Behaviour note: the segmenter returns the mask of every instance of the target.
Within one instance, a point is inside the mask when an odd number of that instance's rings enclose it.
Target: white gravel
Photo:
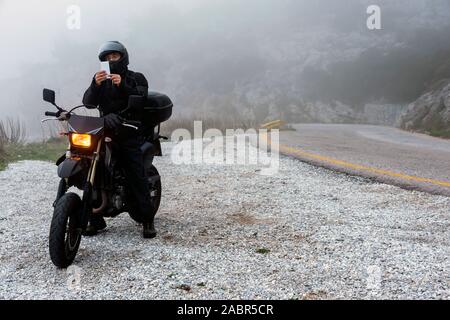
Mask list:
[[[280,172],[274,176],[261,176],[256,166],[174,165],[170,160],[171,143],[164,143],[164,157],[155,160],[162,177],[164,197],[155,223],[159,232],[156,240],[141,239],[141,228],[125,214],[107,221],[108,229],[94,238],[83,238],[74,268],[59,271],[50,261],[47,242],[53,202],[58,182],[55,165],[45,162],[27,161],[11,164],[0,176],[0,299],[291,299],[450,299],[449,252],[450,198],[409,191],[359,178],[335,173],[284,157],[280,161]]]

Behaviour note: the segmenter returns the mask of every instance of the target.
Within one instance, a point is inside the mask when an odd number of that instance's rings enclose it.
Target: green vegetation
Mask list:
[[[266,248],[258,248],[256,251],[256,253],[262,254],[266,254],[270,253],[270,250]]]
[[[56,161],[65,151],[67,147],[67,141],[64,139],[57,139],[53,138],[45,142],[27,143],[23,143],[9,144],[0,149],[0,170],[5,169],[8,163],[24,160],[33,160],[52,161]]]
[[[24,124],[19,120],[14,120],[9,118],[4,121],[0,119],[0,170],[5,169],[9,163],[22,160],[33,160],[54,161],[63,154],[67,146],[67,142],[65,138],[55,137],[48,139],[42,142],[26,143],[26,132]]]
[[[450,129],[433,129],[435,130],[431,130],[429,133],[431,136],[443,138],[450,139]]]
[[[0,171],[4,169],[6,165],[6,158],[5,151],[3,147],[3,146],[0,145]]]
[[[67,147],[67,143],[64,139],[60,141],[51,141],[40,143],[31,143],[27,144],[13,145],[9,146],[6,150],[7,154],[7,158],[11,161],[28,160],[35,160],[54,161],[64,153]]]

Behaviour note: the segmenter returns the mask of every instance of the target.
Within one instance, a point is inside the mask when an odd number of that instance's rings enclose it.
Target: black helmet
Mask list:
[[[106,61],[106,56],[111,53],[116,52],[120,52],[121,56],[120,60],[114,62],[110,62],[111,70],[112,73],[116,73],[121,74],[125,73],[129,64],[129,56],[127,50],[124,45],[117,41],[108,41],[100,47],[98,56],[101,61]]]

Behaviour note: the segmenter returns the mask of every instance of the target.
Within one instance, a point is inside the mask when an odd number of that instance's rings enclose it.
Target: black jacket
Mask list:
[[[122,80],[120,86],[113,85],[111,80],[105,80],[101,85],[97,87],[95,81],[95,77],[92,81],[90,86],[86,91],[83,98],[83,104],[98,106],[102,115],[106,115],[110,113],[118,113],[127,108],[128,104],[128,97],[131,95],[147,95],[148,89],[148,83],[144,75],[140,73],[127,70],[126,74],[122,76]],[[140,115],[128,115],[129,120],[140,120]]]

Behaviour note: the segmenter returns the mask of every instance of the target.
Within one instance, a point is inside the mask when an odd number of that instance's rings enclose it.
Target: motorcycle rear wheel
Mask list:
[[[150,199],[152,206],[148,209],[152,212],[149,213],[153,216],[156,214],[159,208],[161,199],[162,189],[160,176],[155,166],[152,165],[146,169],[146,175],[149,181],[149,187]],[[135,222],[139,223],[143,223],[143,219],[137,210],[133,208],[129,208],[129,215]],[[159,177],[156,181],[152,182],[152,178]]]
[[[81,240],[81,234],[82,230],[80,226],[80,211],[82,207],[82,202],[79,196],[74,193],[67,193],[58,200],[55,206],[49,234],[49,252],[53,264],[59,268],[66,268],[72,264],[77,253]]]

